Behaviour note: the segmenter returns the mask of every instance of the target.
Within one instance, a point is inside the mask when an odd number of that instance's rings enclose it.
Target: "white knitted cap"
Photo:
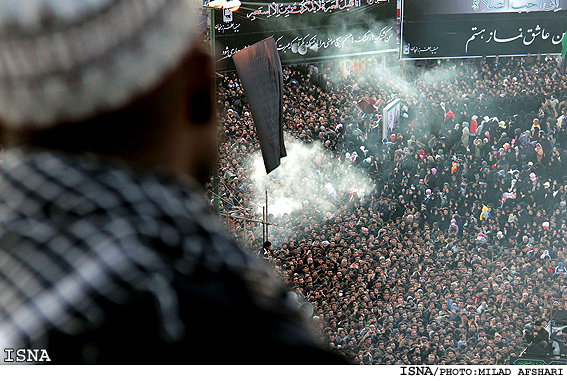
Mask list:
[[[169,72],[177,66],[196,40],[196,11],[195,0],[0,0],[0,120],[10,129],[45,129],[62,122],[82,121],[102,112],[117,110],[158,86]]]

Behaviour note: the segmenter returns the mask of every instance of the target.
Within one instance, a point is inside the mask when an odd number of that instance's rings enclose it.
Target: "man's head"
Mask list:
[[[214,162],[216,151],[213,111],[213,87],[214,69],[209,55],[202,47],[202,36],[197,30],[195,3],[191,0],[151,1],[101,0],[84,1],[26,0],[2,0],[0,4],[0,57],[4,58],[0,70],[0,117],[3,141],[10,146],[22,144],[79,153],[90,152],[123,159],[137,165],[161,169],[174,174],[189,173],[202,182],[208,178],[209,169]]]

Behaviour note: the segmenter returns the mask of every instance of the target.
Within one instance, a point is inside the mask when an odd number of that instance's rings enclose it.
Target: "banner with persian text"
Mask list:
[[[418,1],[402,0],[401,31],[402,46],[400,53],[401,59],[419,59],[438,58],[524,55],[533,54],[559,54],[561,50],[561,39],[567,28],[567,0],[422,0]]]
[[[303,1],[281,3],[271,2],[243,2],[239,10],[233,13],[231,21],[224,21],[221,11],[215,12],[215,39],[217,49],[223,58],[231,57],[234,53],[273,35],[283,65],[314,62],[339,58],[348,58],[396,51],[397,30],[395,17],[396,11],[396,2],[384,0],[301,0]],[[224,59],[223,64],[226,70],[233,70],[230,60]]]

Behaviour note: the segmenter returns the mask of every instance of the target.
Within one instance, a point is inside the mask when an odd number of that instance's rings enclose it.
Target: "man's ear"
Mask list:
[[[186,77],[187,81],[186,94],[186,105],[187,119],[190,124],[198,128],[210,126],[213,121],[214,114],[215,72],[213,58],[201,46],[191,52],[187,59],[186,68]]]

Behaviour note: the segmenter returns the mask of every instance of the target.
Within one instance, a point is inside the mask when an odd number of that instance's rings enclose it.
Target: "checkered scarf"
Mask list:
[[[47,332],[55,330],[71,336],[99,327],[106,317],[100,301],[120,305],[126,303],[137,293],[144,292],[153,295],[160,322],[160,337],[173,342],[183,339],[187,329],[179,314],[179,301],[173,280],[192,276],[195,271],[204,269],[211,274],[228,271],[235,274],[254,274],[255,303],[266,306],[281,297],[283,288],[259,261],[238,249],[235,243],[224,236],[219,223],[207,210],[202,193],[187,183],[148,173],[135,172],[123,165],[90,158],[21,149],[6,151],[0,169],[0,354],[4,353],[4,348],[42,348]],[[276,302],[273,308],[283,308]]]

